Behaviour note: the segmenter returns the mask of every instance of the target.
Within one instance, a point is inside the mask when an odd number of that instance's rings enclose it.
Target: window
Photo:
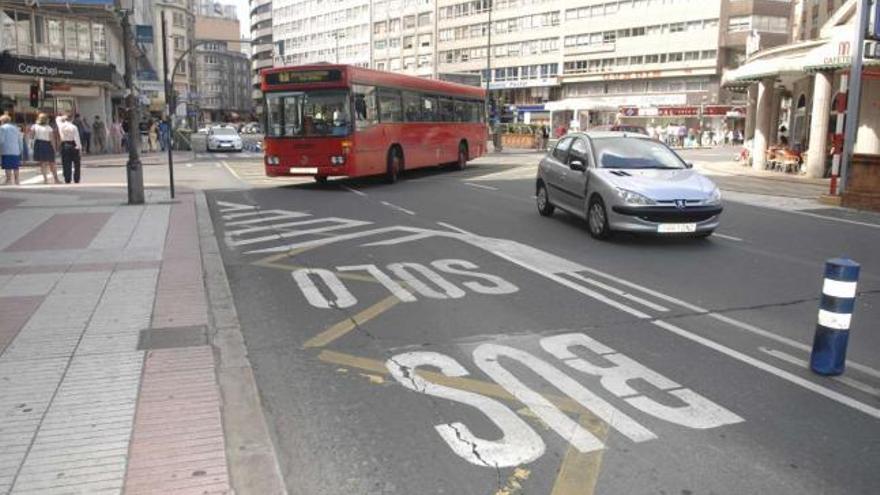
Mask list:
[[[379,120],[382,122],[402,122],[401,101],[401,95],[400,91],[383,88],[378,89],[379,113]]]
[[[453,100],[446,98],[441,97],[438,101],[438,113],[439,121],[448,122],[453,121],[455,116],[454,105]]]
[[[566,163],[568,151],[572,144],[573,138],[569,137],[561,139],[554,149],[552,154],[555,159],[561,162]]]
[[[65,58],[69,60],[74,60],[78,58],[77,47],[78,47],[77,40],[77,31],[76,24],[71,21],[64,22]]]
[[[588,150],[586,142],[584,139],[574,139],[573,143],[572,143],[569,155],[569,161],[576,158],[582,160],[586,166],[588,159]]]
[[[416,25],[416,17],[413,15],[412,15],[404,17],[403,25],[404,23],[404,29],[410,29],[415,27]]]
[[[385,21],[381,21],[374,24],[373,34],[382,34],[386,32],[387,28],[387,24]]]
[[[372,86],[363,86],[356,84],[352,88],[352,93],[354,101],[354,108],[355,128],[358,130],[365,129],[376,124],[379,120],[376,111],[376,88]]]
[[[429,13],[423,13],[418,15],[418,25],[419,27],[426,26],[430,25],[431,21],[431,14]]]
[[[184,14],[177,12],[173,12],[172,15],[172,22],[173,26],[178,27],[185,27],[185,21]]]
[[[438,121],[438,102],[437,97],[426,95],[421,95],[421,120],[427,122]]]
[[[409,49],[413,48],[414,38],[413,36],[404,36],[403,41],[403,48],[405,49]]]
[[[430,47],[431,45],[431,34],[421,34],[423,35],[419,35],[419,46],[422,47]]]
[[[374,43],[374,48],[377,50],[381,50],[385,48],[386,46],[386,40],[382,39],[384,40],[376,40]]]
[[[407,91],[403,91],[402,94],[403,112],[404,120],[407,122],[417,122],[421,121],[421,100],[419,95],[415,93]]]

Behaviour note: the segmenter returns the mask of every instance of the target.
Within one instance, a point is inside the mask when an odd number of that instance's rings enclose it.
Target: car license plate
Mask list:
[[[290,167],[290,174],[313,174],[313,175],[318,173],[318,167]]]
[[[658,233],[692,233],[696,231],[696,223],[677,223],[675,224],[659,224],[657,228]]]

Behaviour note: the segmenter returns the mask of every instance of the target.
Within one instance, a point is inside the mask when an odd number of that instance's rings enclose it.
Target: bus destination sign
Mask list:
[[[340,70],[291,70],[271,73],[265,75],[266,83],[270,85],[287,84],[304,84],[342,81],[342,74]]]

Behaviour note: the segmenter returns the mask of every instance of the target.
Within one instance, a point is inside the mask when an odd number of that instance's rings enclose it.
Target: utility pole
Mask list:
[[[485,83],[486,89],[486,102],[487,116],[489,109],[491,70],[492,21],[493,0],[488,0],[488,17],[487,30],[487,51],[486,74],[486,79]]]
[[[166,108],[165,122],[168,127],[168,132],[172,133],[171,99],[173,79],[169,81],[168,76],[168,56],[165,11],[161,11],[161,21],[163,72],[163,76],[165,92]],[[175,197],[175,189],[173,163],[173,153],[171,143],[167,143],[167,154],[169,174],[170,196],[173,200]]]
[[[139,129],[140,117],[139,101],[135,91],[134,78],[134,39],[130,22],[130,12],[121,9],[121,2],[117,1],[117,7],[121,14],[121,25],[123,33],[123,44],[125,63],[124,82],[128,92],[126,99],[126,105],[128,109],[128,148],[129,156],[126,168],[128,199],[128,203],[132,205],[143,204],[145,200],[142,164],[140,158],[138,145],[133,138],[134,135],[140,137]]]
[[[847,187],[859,122],[859,114],[862,89],[862,79],[863,57],[866,30],[869,13],[869,0],[860,0],[858,4],[857,19],[854,50],[849,78],[849,83],[844,136],[844,144],[841,159],[839,194],[843,194]]]

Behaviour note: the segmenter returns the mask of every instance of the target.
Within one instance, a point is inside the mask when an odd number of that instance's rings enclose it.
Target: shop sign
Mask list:
[[[85,64],[62,61],[47,60],[13,56],[5,53],[0,58],[0,73],[28,76],[36,78],[42,77],[47,78],[72,79],[105,82],[109,83],[113,81],[113,67],[106,65]]]
[[[154,43],[154,35],[153,26],[149,25],[137,25],[135,34],[136,42],[138,43],[149,44]]]
[[[494,90],[501,89],[529,88],[532,87],[557,86],[559,85],[559,79],[555,77],[550,78],[545,78],[509,81],[498,81],[490,82],[489,87]]]
[[[611,73],[603,74],[602,77],[605,80],[617,80],[640,79],[653,78],[660,77],[662,71],[657,70],[653,71],[644,71],[624,73]]]
[[[658,109],[658,116],[697,116],[699,113],[699,108],[691,106],[686,106],[684,107],[662,107]]]
[[[639,108],[633,107],[623,107],[620,109],[620,113],[625,117],[634,117],[639,115]]]

